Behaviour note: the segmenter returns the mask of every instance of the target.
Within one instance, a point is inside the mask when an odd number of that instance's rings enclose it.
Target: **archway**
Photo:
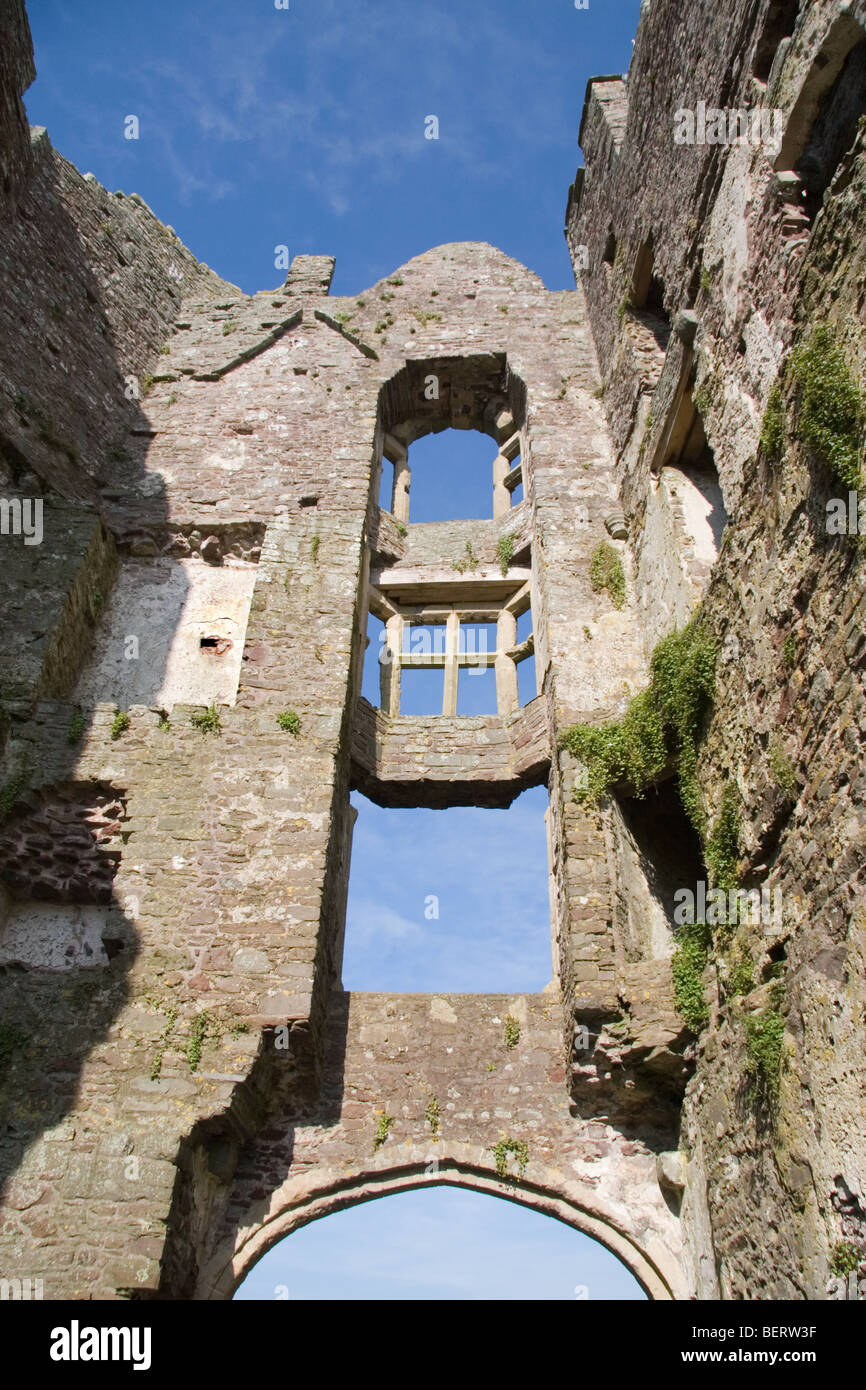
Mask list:
[[[288,1182],[272,1196],[267,1215],[237,1230],[230,1249],[226,1242],[215,1247],[203,1269],[195,1297],[199,1300],[229,1300],[258,1261],[283,1238],[311,1222],[357,1204],[428,1186],[462,1187],[520,1204],[552,1217],[594,1239],[612,1253],[632,1273],[650,1299],[688,1298],[686,1280],[674,1252],[652,1235],[637,1229],[629,1231],[613,1215],[593,1206],[591,1196],[579,1204],[569,1192],[569,1182],[559,1169],[547,1169],[540,1185],[517,1176],[502,1178],[451,1153],[431,1162],[428,1150],[398,1167],[369,1168],[325,1185],[301,1178]]]
[[[377,1302],[436,1301],[646,1301],[646,1294],[629,1270],[601,1244],[560,1221],[530,1207],[444,1182],[361,1203],[311,1222],[276,1244],[255,1264],[233,1296],[240,1301],[373,1301]]]

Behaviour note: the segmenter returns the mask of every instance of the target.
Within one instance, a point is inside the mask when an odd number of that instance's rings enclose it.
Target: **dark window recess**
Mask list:
[[[655,273],[653,243],[651,238],[640,247],[633,272],[629,301],[632,317],[649,331],[662,351],[666,350],[671,328],[670,320],[665,308],[663,280]]]
[[[776,53],[781,42],[792,35],[797,22],[799,10],[799,0],[770,0],[763,29],[757,44],[753,70],[754,76],[764,83],[768,81]]]
[[[200,648],[205,651],[212,652],[216,655],[222,655],[229,651],[233,644],[231,639],[224,637],[204,636],[200,638]]]
[[[608,234],[603,255],[603,260],[606,265],[612,266],[616,257],[617,243],[612,229]]]
[[[866,40],[862,40],[850,53],[838,77],[822,102],[797,168],[803,185],[804,205],[810,220],[814,219],[844,157],[856,140],[860,120],[866,113]]]

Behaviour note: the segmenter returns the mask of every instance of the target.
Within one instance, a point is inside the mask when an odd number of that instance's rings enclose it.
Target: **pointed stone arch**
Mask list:
[[[194,1296],[196,1300],[229,1300],[258,1261],[287,1235],[314,1221],[360,1203],[432,1186],[453,1186],[510,1201],[563,1222],[600,1243],[627,1267],[651,1299],[660,1301],[690,1297],[685,1274],[672,1250],[637,1218],[632,1225],[583,1191],[579,1200],[575,1185],[558,1169],[533,1164],[532,1180],[515,1176],[504,1179],[478,1163],[478,1152],[465,1145],[452,1145],[433,1166],[428,1147],[415,1146],[404,1151],[398,1165],[381,1166],[373,1162],[326,1184],[313,1175],[287,1183],[273,1195],[267,1213],[254,1223],[238,1229],[233,1243],[226,1240],[216,1247],[203,1267]]]

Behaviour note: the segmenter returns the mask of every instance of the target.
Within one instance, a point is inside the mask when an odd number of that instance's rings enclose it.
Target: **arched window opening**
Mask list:
[[[866,38],[849,55],[837,79],[822,103],[797,169],[803,182],[804,204],[809,220],[814,219],[844,157],[854,144],[860,121],[866,113]]]
[[[782,41],[792,35],[796,26],[799,12],[799,0],[770,0],[767,10],[763,28],[756,47],[753,69],[754,76],[760,81],[766,83],[769,79],[775,56]]]
[[[411,993],[473,993],[540,992],[550,983],[552,971],[548,852],[545,825],[548,797],[546,787],[535,787],[523,793],[505,810],[482,807],[416,808],[382,808],[355,791],[351,801],[358,811],[352,841],[342,983],[346,989]]]
[[[644,1300],[646,1295],[630,1271],[598,1241],[542,1212],[487,1194],[442,1184],[385,1196],[325,1216],[298,1229],[272,1247],[254,1266],[234,1295],[236,1300],[493,1301]]]
[[[666,351],[671,329],[670,319],[665,308],[665,291],[663,281],[655,272],[653,242],[651,236],[639,249],[634,268],[628,302],[628,307],[633,326],[653,343],[660,352]]]
[[[387,435],[384,442],[378,504],[403,525],[421,523],[499,518],[524,499],[520,433],[515,431],[497,447],[488,436],[473,430],[448,429],[422,436],[407,447],[393,435]]]
[[[789,201],[802,209],[802,218],[808,227],[819,211],[840,166],[856,141],[860,122],[866,111],[866,37],[862,26],[848,16],[842,16],[833,25],[807,76],[788,122],[781,150],[775,166]]]
[[[704,566],[712,566],[718,555],[724,530],[728,520],[713,451],[707,439],[702,418],[695,405],[691,391],[685,392],[674,422],[664,457],[661,475],[673,497],[679,505],[681,525],[686,539],[692,543],[695,561]]]

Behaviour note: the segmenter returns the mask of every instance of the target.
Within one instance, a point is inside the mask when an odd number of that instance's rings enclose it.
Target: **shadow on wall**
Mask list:
[[[92,722],[92,710],[40,702],[67,702],[94,642],[118,567],[116,546],[102,519],[101,492],[118,477],[129,494],[142,482],[149,422],[137,400],[126,393],[128,365],[122,363],[95,260],[69,207],[93,220],[106,193],[72,171],[43,138],[37,141],[29,180],[22,185],[15,213],[0,228],[2,283],[17,290],[0,301],[0,495],[14,519],[13,499],[29,501],[44,523],[38,544],[6,527],[0,541],[4,649],[0,656],[0,1105],[3,1114],[0,1174],[11,1229],[32,1240],[38,1228],[32,1208],[70,1178],[76,1197],[109,1199],[124,1177],[122,1145],[109,1170],[87,1152],[87,1139],[63,1122],[79,1098],[84,1064],[106,1040],[129,995],[128,974],[140,950],[133,912],[115,896],[114,879],[128,835],[125,790],[79,774],[80,751]],[[166,518],[161,479],[150,475],[151,514]],[[54,1176],[17,1182],[14,1175],[28,1150],[34,1171]],[[16,305],[27,301],[28,322],[19,333]],[[102,1066],[123,1065],[122,1042]],[[143,446],[137,461],[125,449],[132,436]],[[105,237],[98,254],[110,257]]]

